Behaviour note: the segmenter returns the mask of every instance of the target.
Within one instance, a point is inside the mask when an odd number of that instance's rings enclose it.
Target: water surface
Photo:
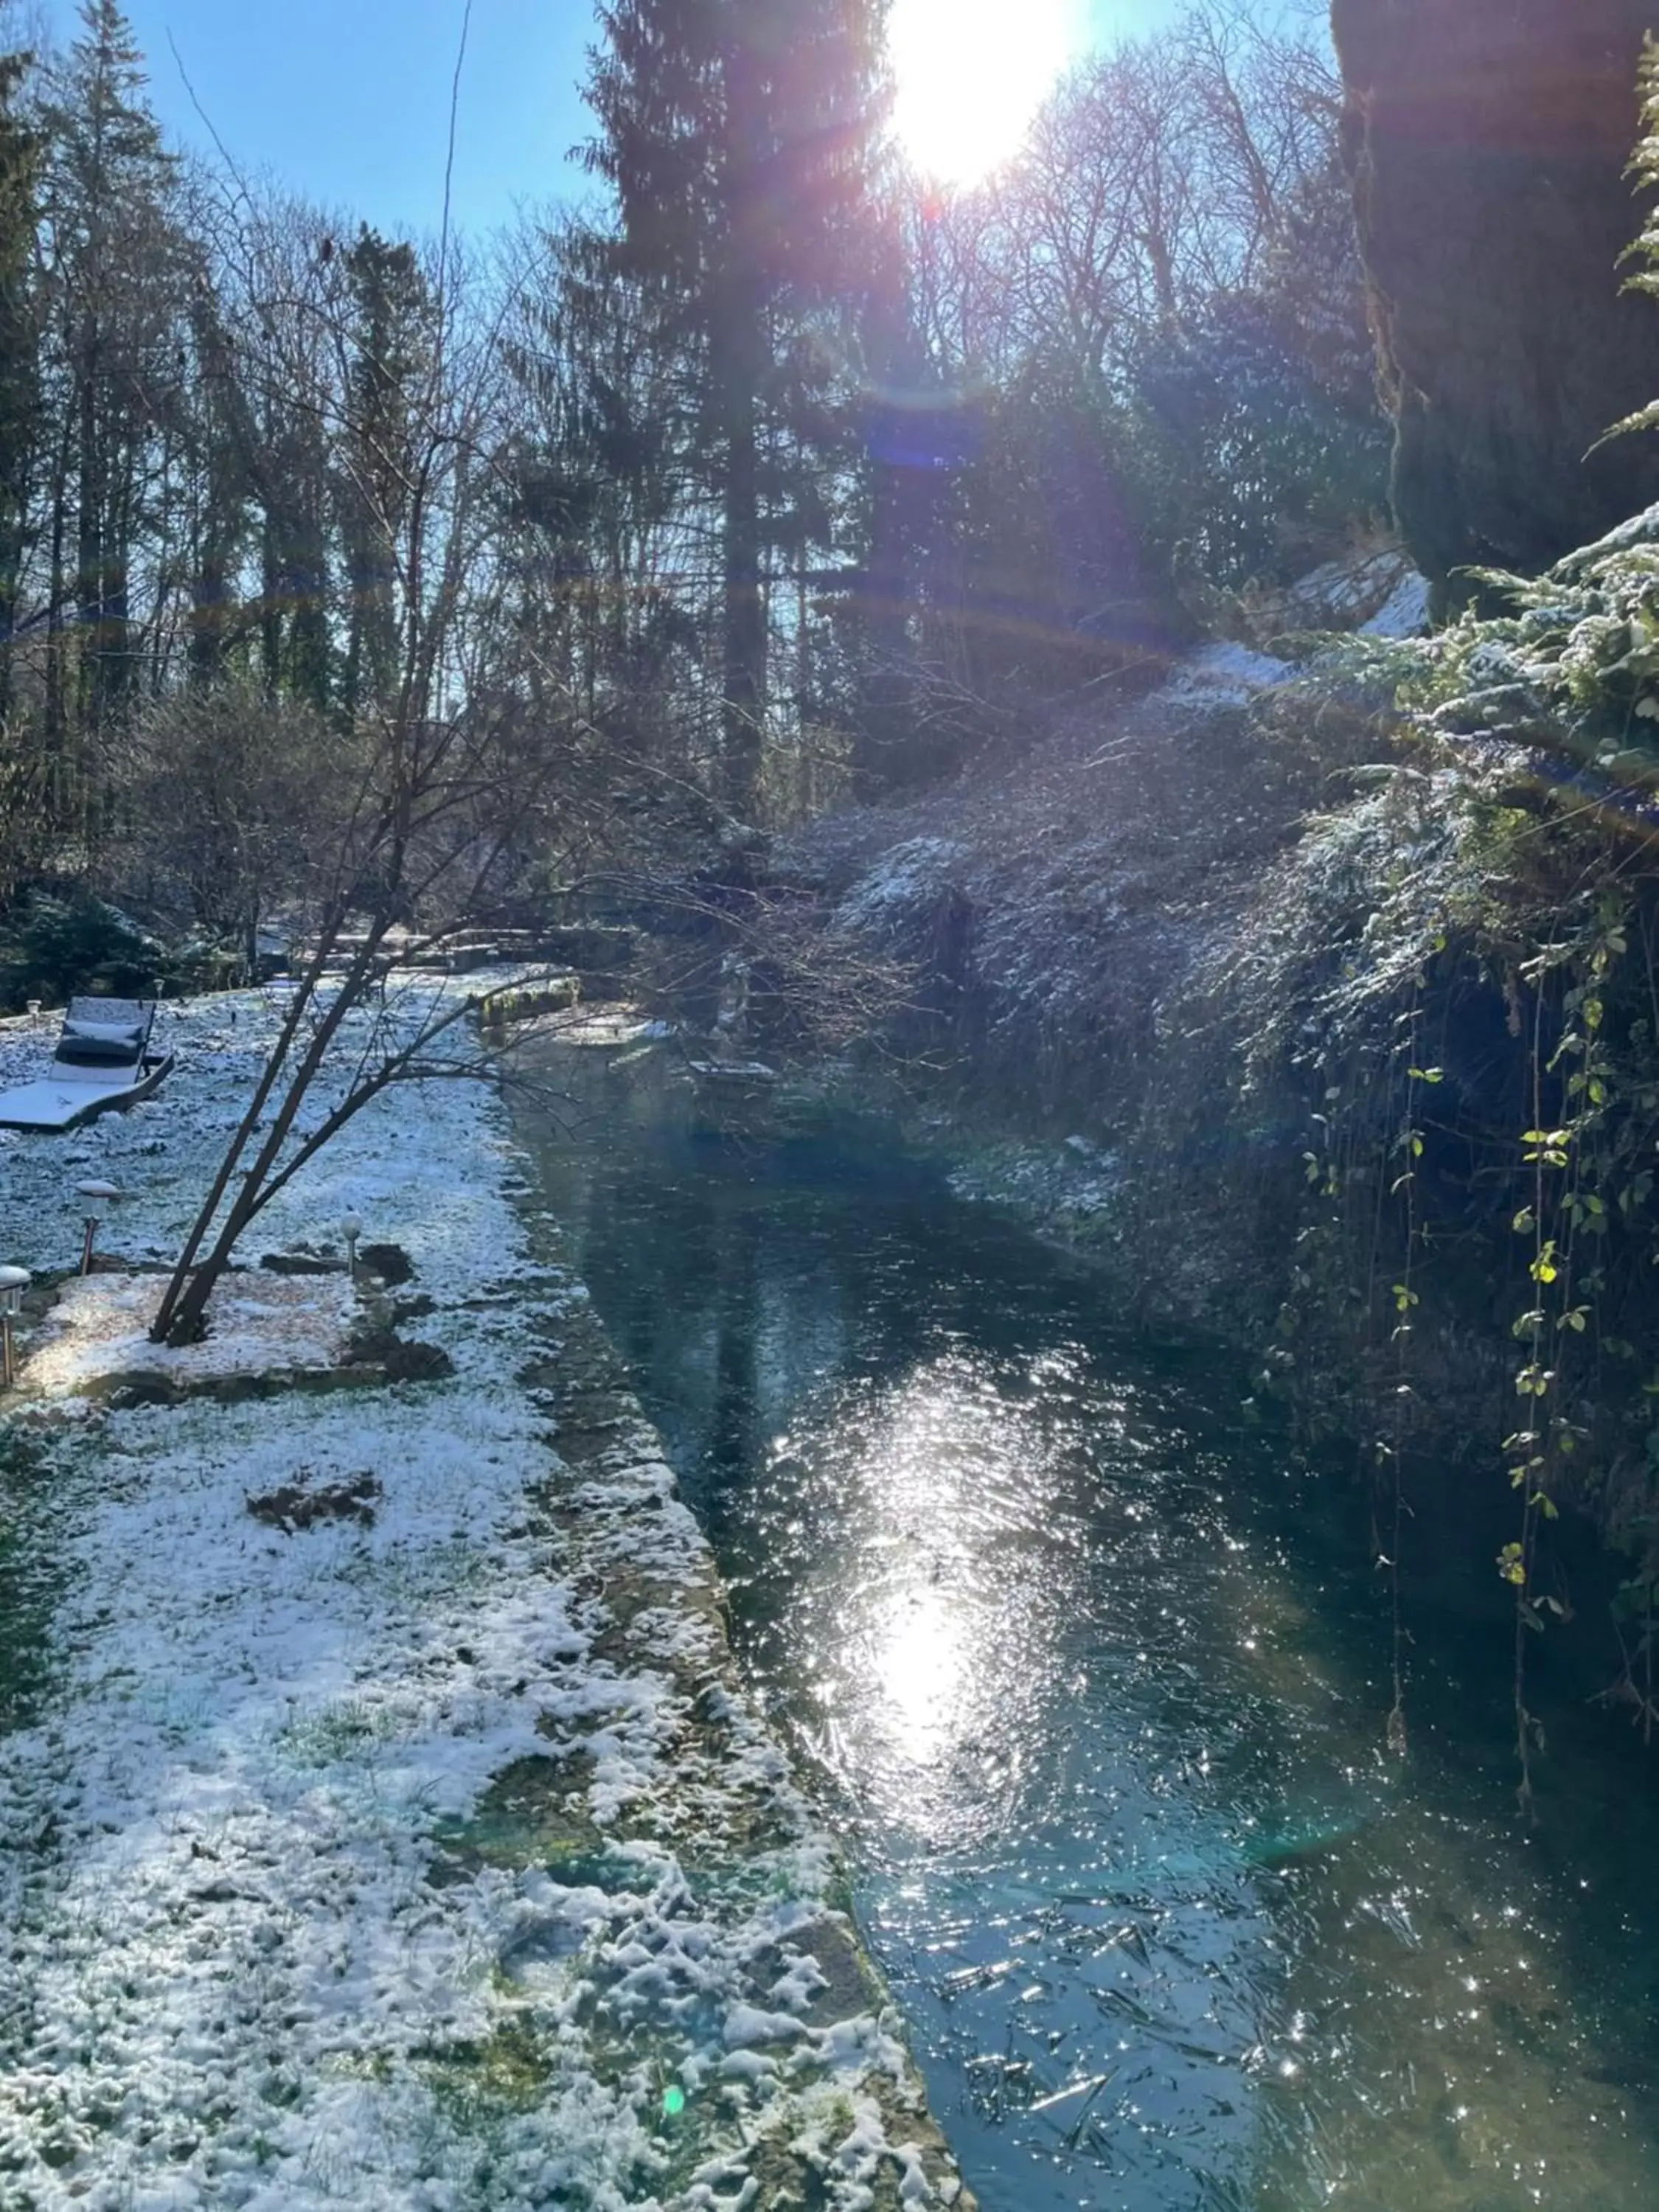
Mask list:
[[[544,1170],[598,1307],[623,1351],[733,1587],[739,1658],[849,1849],[862,1922],[903,2011],[939,2118],[988,2212],[1115,2211],[1648,2212],[1659,2203],[1659,1952],[1649,1892],[1659,1838],[1640,1752],[1547,1652],[1534,1696],[1553,1737],[1535,1827],[1514,1818],[1505,1613],[1486,1522],[1430,1485],[1413,1528],[1409,1756],[1387,1753],[1390,1608],[1348,1469],[1303,1467],[1244,1423],[1237,1379],[1214,1358],[1137,1346],[1115,1321],[1110,1285],[897,1169],[878,1173],[814,1147],[696,1144],[605,1113],[544,1150]]]

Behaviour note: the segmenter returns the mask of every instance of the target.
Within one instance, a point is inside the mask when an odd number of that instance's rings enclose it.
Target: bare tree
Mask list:
[[[133,826],[124,841],[125,866],[154,904],[181,903],[195,927],[235,942],[248,976],[254,973],[259,931],[276,904],[302,898],[314,882],[319,857],[340,820],[354,765],[352,744],[314,708],[302,702],[270,697],[248,678],[234,676],[170,691],[149,704],[136,725],[121,780],[123,800]]]
[[[495,332],[462,316],[463,279],[452,251],[428,266],[431,320],[424,355],[400,382],[397,407],[385,405],[389,362],[363,360],[367,332],[336,256],[319,246],[295,292],[267,300],[255,326],[267,345],[296,344],[289,390],[302,394],[384,553],[382,614],[393,652],[345,738],[341,810],[319,878],[309,950],[275,1047],[170,1277],[152,1328],[156,1341],[190,1341],[203,1334],[210,1297],[247,1225],[337,1129],[391,1084],[454,1071],[433,1048],[463,1018],[464,1005],[429,1005],[404,1028],[386,1013],[320,1128],[301,1134],[300,1115],[353,1012],[386,981],[397,932],[437,936],[483,913],[530,841],[557,834],[553,812],[574,790],[586,731],[573,719],[550,726],[526,714],[487,557],[496,476],[492,396],[497,386]]]

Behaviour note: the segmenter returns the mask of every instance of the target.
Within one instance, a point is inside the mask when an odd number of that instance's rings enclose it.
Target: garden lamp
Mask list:
[[[83,1245],[80,1273],[84,1277],[91,1273],[95,1233],[104,1210],[110,1205],[120,1200],[124,1194],[118,1187],[106,1181],[83,1181],[76,1186],[78,1194],[86,1201]]]
[[[0,1382],[9,1389],[15,1382],[15,1364],[13,1329],[15,1318],[21,1311],[22,1295],[31,1279],[29,1271],[17,1266],[0,1266]]]
[[[360,1218],[354,1214],[346,1214],[339,1223],[339,1231],[346,1243],[349,1255],[349,1275],[354,1285],[356,1280],[357,1244],[363,1225]]]

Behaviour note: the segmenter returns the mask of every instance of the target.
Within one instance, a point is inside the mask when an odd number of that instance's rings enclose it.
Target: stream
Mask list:
[[[855,1910],[904,2017],[939,2118],[986,2212],[1304,2212],[1329,2204],[1362,2212],[1649,2212],[1659,2201],[1659,1964],[1655,1795],[1627,1717],[1590,1705],[1566,1657],[1540,1648],[1532,1700],[1547,1732],[1535,1824],[1516,1820],[1507,1610],[1487,1523],[1461,1510],[1457,1484],[1425,1483],[1408,1528],[1409,1754],[1387,1753],[1391,1607],[1351,1459],[1310,1466],[1243,1423],[1237,1378],[1211,1354],[1144,1345],[1114,1323],[1111,1285],[911,1171],[806,1145],[697,1141],[655,1120],[601,1111],[537,1146],[550,1202],[730,1580],[739,1661],[855,1869]]]

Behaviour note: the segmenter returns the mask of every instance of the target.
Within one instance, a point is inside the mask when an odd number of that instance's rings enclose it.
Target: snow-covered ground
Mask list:
[[[221,1286],[216,1303],[216,1328],[204,1341],[184,1347],[153,1344],[149,1337],[166,1278],[158,1273],[93,1274],[66,1284],[28,1350],[25,1387],[49,1399],[67,1397],[99,1378],[142,1370],[179,1381],[330,1367],[342,1361],[357,1300],[345,1274],[294,1279],[262,1271],[240,1270]]]
[[[433,1310],[410,1327],[450,1353],[456,1371],[441,1382],[112,1411],[78,1397],[88,1364],[58,1349],[0,1436],[0,2206],[185,2212],[185,2208],[722,2207],[738,2212],[798,2196],[853,2209],[954,2199],[959,2189],[839,1911],[832,1856],[732,1682],[708,1550],[535,1202],[494,1091],[451,1081],[380,1098],[289,1188],[251,1237],[249,1253],[335,1243],[343,1213],[407,1250]],[[82,1178],[108,1178],[131,1194],[100,1237],[128,1261],[159,1261],[177,1246],[276,1018],[258,993],[170,1012],[180,1065],[157,1098],[66,1137],[0,1135],[0,1261],[65,1269],[77,1256]],[[293,1491],[356,1501],[303,1522],[251,1513],[249,1502]],[[21,1079],[50,1037],[0,1032],[0,1085]]]

